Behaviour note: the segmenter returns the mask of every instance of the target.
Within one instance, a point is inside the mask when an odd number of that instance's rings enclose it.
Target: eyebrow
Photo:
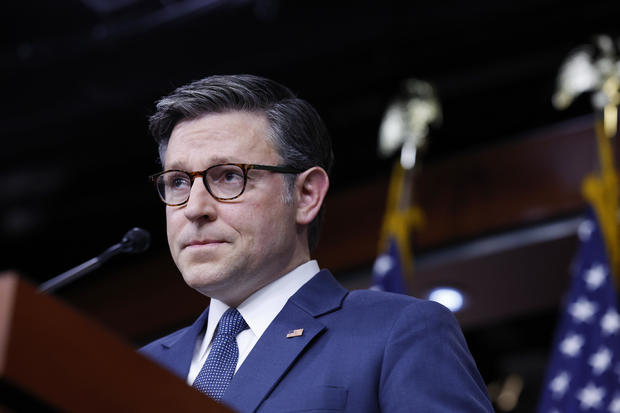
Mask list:
[[[219,164],[232,163],[245,163],[243,162],[238,162],[232,161],[228,158],[218,156],[213,158],[209,160],[208,164],[209,165],[202,169],[206,169],[211,166]],[[182,162],[175,161],[167,167],[164,169],[168,169],[168,170],[172,169],[185,170],[182,165]]]

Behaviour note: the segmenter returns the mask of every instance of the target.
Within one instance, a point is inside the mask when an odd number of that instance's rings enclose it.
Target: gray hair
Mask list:
[[[175,125],[180,121],[196,119],[210,113],[219,113],[238,111],[261,113],[265,115],[269,123],[271,131],[269,137],[282,160],[284,165],[303,170],[320,165],[330,176],[334,160],[330,138],[324,123],[315,109],[307,102],[297,97],[286,87],[272,80],[252,75],[227,75],[225,76],[211,76],[181,87],[157,102],[156,111],[149,119],[149,129],[159,147],[159,154],[162,165],[170,136]],[[315,248],[318,242],[320,226],[325,207],[321,207],[319,214],[308,226],[308,243],[311,250]],[[287,175],[287,191],[289,201],[295,179],[294,175]]]

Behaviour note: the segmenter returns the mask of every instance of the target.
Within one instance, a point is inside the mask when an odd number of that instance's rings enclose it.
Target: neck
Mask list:
[[[232,307],[237,307],[249,297],[269,284],[285,276],[296,268],[310,260],[309,254],[299,257],[293,261],[291,261],[289,265],[278,271],[271,272],[270,276],[260,277],[254,277],[253,279],[254,283],[247,285],[246,288],[230,288],[223,292],[223,294],[213,294],[209,296],[217,299]]]

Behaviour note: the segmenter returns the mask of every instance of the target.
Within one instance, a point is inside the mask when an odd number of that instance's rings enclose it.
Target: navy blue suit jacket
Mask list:
[[[237,372],[221,401],[239,412],[298,412],[326,411],[359,413],[370,412],[470,413],[493,412],[485,387],[456,321],[446,308],[436,303],[419,300],[408,296],[370,291],[346,291],[327,270],[322,270],[292,296],[264,333]],[[208,318],[206,310],[193,324],[145,346],[140,351],[183,379],[187,377],[197,338]],[[300,328],[304,330],[302,336],[286,338],[287,332]]]

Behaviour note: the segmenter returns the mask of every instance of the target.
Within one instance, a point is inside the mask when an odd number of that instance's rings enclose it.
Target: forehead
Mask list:
[[[178,167],[204,168],[218,162],[232,162],[253,163],[278,161],[279,158],[270,138],[270,126],[265,116],[259,113],[238,111],[208,114],[196,119],[180,121],[173,129],[165,155],[165,165],[167,169]]]

